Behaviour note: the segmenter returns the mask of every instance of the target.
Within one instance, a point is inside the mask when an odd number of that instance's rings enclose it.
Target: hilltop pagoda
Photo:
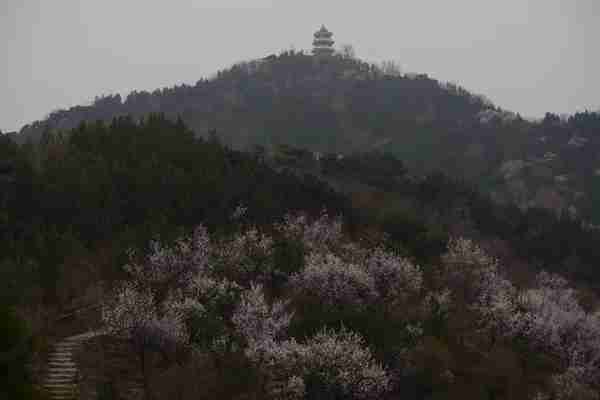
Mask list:
[[[329,56],[333,54],[334,50],[333,46],[334,42],[332,39],[332,33],[326,29],[323,24],[318,31],[314,33],[313,48],[313,55],[318,56]]]

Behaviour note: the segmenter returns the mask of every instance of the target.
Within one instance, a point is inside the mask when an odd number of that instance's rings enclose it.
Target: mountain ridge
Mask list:
[[[92,106],[78,106],[52,113],[47,119],[24,126],[16,140],[22,143],[29,139],[40,140],[46,132],[68,131],[84,121],[107,120],[124,115],[140,118],[152,112],[161,112],[171,119],[181,118],[197,135],[206,137],[214,131],[222,142],[236,149],[251,149],[258,145],[269,148],[284,144],[320,152],[348,153],[376,150],[389,152],[402,159],[415,174],[423,175],[439,169],[453,176],[473,182],[499,202],[517,204],[520,208],[543,207],[560,214],[576,215],[596,224],[600,223],[600,213],[592,206],[600,197],[600,159],[594,154],[599,146],[600,114],[584,112],[565,119],[550,113],[540,122],[529,121],[516,114],[497,107],[483,96],[472,94],[460,86],[440,82],[423,74],[402,74],[391,64],[377,66],[352,57],[339,55],[318,59],[300,52],[287,51],[280,54],[238,64],[219,72],[211,79],[201,79],[194,86],[184,85],[147,92],[132,92],[124,99],[118,95],[97,98]]]

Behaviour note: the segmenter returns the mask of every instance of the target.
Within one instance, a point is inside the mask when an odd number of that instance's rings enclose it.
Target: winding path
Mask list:
[[[53,345],[53,350],[49,356],[46,372],[42,386],[47,392],[52,400],[72,400],[77,398],[77,387],[78,369],[74,359],[74,354],[85,341],[94,337],[105,334],[103,331],[96,330],[68,337]]]

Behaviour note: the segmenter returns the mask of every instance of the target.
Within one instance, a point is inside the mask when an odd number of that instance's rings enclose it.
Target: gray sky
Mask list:
[[[395,60],[408,72],[424,72],[439,80],[456,82],[473,92],[485,95],[502,107],[532,117],[542,116],[544,112],[571,113],[579,110],[600,108],[600,63],[600,0],[372,0],[368,1],[336,0],[324,1],[302,0],[0,0],[0,130],[7,131],[19,129],[23,124],[42,118],[53,110],[88,103],[97,95],[119,93],[125,95],[132,90],[147,90],[184,83],[191,84],[235,62],[264,56],[287,48],[310,49],[313,32],[323,23],[333,32],[337,44],[352,44],[360,58],[370,61]]]

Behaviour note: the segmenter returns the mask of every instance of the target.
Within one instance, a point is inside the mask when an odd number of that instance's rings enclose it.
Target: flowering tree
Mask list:
[[[324,330],[308,340],[306,344],[307,350],[304,360],[306,370],[308,374],[317,374],[327,386],[336,386],[344,395],[362,399],[377,399],[391,388],[390,377],[383,367],[375,361],[363,338],[357,334],[343,329],[339,332]]]
[[[147,256],[143,257],[141,262],[136,260],[137,256],[135,250],[130,253],[131,263],[125,266],[125,270],[129,273],[131,282],[140,287],[153,291],[155,295],[163,295],[174,288],[185,287],[193,277],[207,268],[210,250],[210,240],[206,228],[200,224],[189,238],[179,238],[172,247],[165,246],[157,241],[152,242],[150,252]]]
[[[287,237],[301,241],[309,251],[327,251],[338,246],[343,243],[342,224],[340,217],[332,218],[324,211],[319,218],[313,221],[309,221],[308,217],[304,214],[286,215],[283,223],[277,225],[278,231]]]
[[[232,279],[245,286],[249,285],[251,281],[267,281],[273,271],[272,259],[273,247],[273,239],[255,228],[251,228],[243,232],[238,234],[213,246],[211,257],[214,267],[218,269],[221,274],[226,277]]]
[[[270,308],[266,303],[259,287],[255,286],[246,295],[234,317],[234,322],[248,342],[246,354],[266,375],[274,384],[275,397],[292,398],[301,398],[305,393],[306,379],[315,378],[329,390],[338,392],[349,398],[368,399],[376,399],[391,388],[391,380],[385,369],[375,361],[363,338],[356,333],[343,329],[339,332],[324,329],[305,343],[298,343],[295,339],[281,340],[276,339],[289,325],[291,315],[284,312],[282,303],[276,303]]]
[[[209,238],[205,227],[199,226],[189,238],[179,240],[171,247],[166,247],[157,242],[152,243],[150,253],[139,262],[134,252],[131,253],[131,263],[125,267],[131,278],[117,287],[114,297],[103,305],[102,318],[106,329],[109,333],[129,340],[137,352],[144,381],[146,397],[150,399],[147,359],[148,351],[157,350],[163,352],[171,351],[189,342],[189,331],[186,325],[187,314],[193,310],[202,310],[200,305],[175,293],[185,290],[192,281],[193,276],[202,272],[207,266],[209,250]]]
[[[600,387],[600,320],[596,314],[591,314],[584,311],[576,299],[576,292],[568,286],[568,282],[563,278],[546,272],[542,272],[537,276],[534,288],[523,291],[519,296],[518,311],[509,319],[512,329],[509,333],[527,338],[536,349],[548,352],[561,358],[567,367],[564,373],[555,377],[554,381],[556,390],[560,392],[569,393],[575,390],[583,390],[586,386]]]
[[[290,286],[297,296],[316,299],[327,307],[334,307],[338,305],[349,305],[360,308],[374,301],[378,295],[375,285],[375,281],[364,268],[358,265],[345,263],[338,257],[331,253],[325,254],[313,253],[309,255],[305,269],[299,273],[292,275],[290,279]]]
[[[461,295],[463,299],[476,314],[483,328],[493,327],[505,330],[507,321],[514,315],[516,296],[516,290],[510,281],[504,278],[500,273],[498,260],[488,255],[477,245],[471,240],[460,238],[449,240],[448,251],[443,257],[448,284],[452,289],[455,296]]]
[[[171,351],[179,345],[188,342],[187,330],[184,323],[184,316],[179,307],[175,307],[171,304],[162,309],[161,304],[157,304],[154,294],[148,289],[140,289],[130,282],[126,282],[116,291],[115,298],[110,302],[103,305],[102,316],[107,332],[115,336],[125,338],[131,343],[137,354],[140,364],[140,369],[142,373],[146,398],[150,399],[149,380],[149,373],[147,359],[148,352],[154,350],[163,351]]]
[[[569,287],[568,282],[562,277],[542,271],[537,276],[532,288],[519,291],[507,280],[500,276],[497,260],[490,257],[478,246],[469,240],[455,239],[450,242],[448,253],[444,256],[449,276],[455,287],[457,281],[469,286],[471,304],[484,326],[507,338],[519,337],[525,339],[533,350],[549,353],[563,360],[564,372],[553,377],[551,390],[558,399],[582,398],[585,393],[593,393],[591,387],[600,388],[600,320],[596,314],[586,313],[576,299],[576,291]]]
[[[285,332],[291,321],[292,315],[284,311],[288,303],[277,301],[270,306],[266,302],[263,291],[262,286],[253,284],[250,289],[242,294],[241,300],[233,315],[232,320],[239,333],[245,338],[247,345],[246,354],[252,359],[258,357],[260,352],[272,345],[279,335]]]
[[[386,251],[381,248],[376,248],[367,259],[365,265],[367,273],[371,276],[374,281],[376,289],[381,297],[393,303],[412,295],[418,294],[422,288],[423,284],[423,277],[420,267],[415,265],[408,260]]]
[[[131,278],[119,286],[113,299],[105,304],[102,317],[109,332],[129,339],[144,354],[148,349],[169,350],[183,346],[212,355],[215,361],[230,355],[244,359],[243,366],[252,365],[262,394],[270,398],[300,399],[327,393],[345,398],[374,399],[399,388],[391,377],[415,370],[414,357],[428,357],[438,351],[444,358],[449,351],[443,344],[443,335],[454,335],[446,340],[461,343],[463,333],[474,334],[491,346],[500,341],[499,349],[517,339],[534,353],[551,355],[560,361],[547,385],[537,392],[538,398],[567,399],[593,399],[600,385],[600,312],[588,313],[578,303],[577,294],[562,277],[542,272],[530,288],[519,289],[503,276],[500,261],[486,254],[474,241],[461,238],[452,239],[436,273],[425,276],[421,267],[381,247],[366,247],[345,238],[340,219],[323,214],[314,220],[297,213],[286,216],[271,237],[254,226],[212,243],[204,227],[198,227],[190,237],[178,240],[170,247],[153,242],[150,254],[142,258],[134,256],[127,269]],[[272,277],[278,273],[285,277],[280,287]],[[447,328],[451,322],[462,321],[464,328]],[[449,363],[443,369],[448,376],[455,376]]]

